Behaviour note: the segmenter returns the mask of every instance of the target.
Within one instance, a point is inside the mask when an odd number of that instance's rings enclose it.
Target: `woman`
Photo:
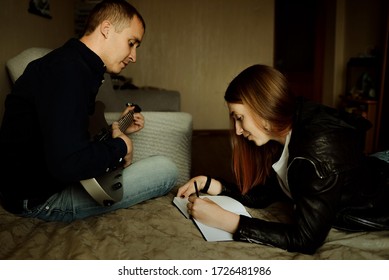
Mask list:
[[[371,125],[367,120],[298,98],[294,98],[288,89],[285,77],[275,69],[264,65],[255,65],[246,69],[233,80],[228,87],[225,96],[233,126],[235,130],[232,135],[233,153],[233,169],[237,184],[233,184],[205,176],[196,176],[178,190],[177,196],[189,197],[188,210],[194,218],[205,224],[231,232],[235,240],[266,244],[292,251],[312,254],[322,245],[331,227],[353,231],[376,230],[389,230],[389,190],[388,181],[389,167],[388,152],[379,154],[387,157],[385,161],[372,156],[368,157],[363,155],[363,141],[365,132]],[[233,197],[249,207],[264,208],[277,201],[289,201],[293,204],[292,223],[280,223],[242,216],[226,211],[208,199],[190,195],[195,192],[193,185],[195,179],[200,190],[211,195],[227,195]]]

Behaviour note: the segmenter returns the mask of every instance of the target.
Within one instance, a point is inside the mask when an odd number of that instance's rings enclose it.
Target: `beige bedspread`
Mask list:
[[[123,209],[113,213],[74,222],[70,224],[58,223],[49,223],[34,219],[20,218],[8,213],[0,207],[0,259],[119,259],[159,259],[168,260],[189,259],[297,259],[347,259],[351,260],[360,259],[389,259],[389,232],[357,233],[345,233],[332,229],[325,243],[314,255],[307,255],[296,253],[290,253],[280,249],[267,246],[240,242],[206,242],[192,220],[186,219],[171,202],[177,190],[173,190],[168,195],[139,204],[128,209]],[[264,210],[247,209],[252,216],[272,220],[277,220],[278,205]]]

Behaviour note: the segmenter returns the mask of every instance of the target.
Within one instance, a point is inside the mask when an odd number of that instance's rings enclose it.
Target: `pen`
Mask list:
[[[197,185],[197,183],[198,182],[194,181],[194,185],[196,193],[196,196],[199,197],[199,193]]]

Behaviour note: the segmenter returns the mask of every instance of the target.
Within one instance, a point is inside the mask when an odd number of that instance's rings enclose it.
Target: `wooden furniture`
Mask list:
[[[380,91],[378,105],[377,130],[376,142],[376,146],[378,150],[389,150],[389,72],[387,68],[389,64],[389,3],[387,3],[386,12],[386,27],[384,32],[383,41],[382,68],[381,66],[381,78]]]
[[[365,153],[368,154],[375,152],[376,148],[376,140],[377,106],[377,100],[360,99],[356,99],[350,96],[341,96],[341,109],[342,109],[350,113],[358,114],[364,117],[369,120],[372,124],[372,128],[367,131],[365,141]]]
[[[381,71],[381,61],[376,57],[353,57],[347,62],[346,86],[346,90],[345,94],[341,96],[341,109],[342,109],[350,113],[358,114],[369,120],[372,124],[372,128],[367,131],[365,142],[365,153],[368,154],[375,152],[377,147],[376,143],[377,133],[377,121],[378,106],[379,104],[378,99],[380,91]]]

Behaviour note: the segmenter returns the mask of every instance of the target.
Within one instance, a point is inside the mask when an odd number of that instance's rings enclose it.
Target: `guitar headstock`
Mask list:
[[[132,110],[136,113],[138,113],[142,111],[142,110],[139,105],[132,103],[130,103],[130,102],[125,105],[130,106],[134,106],[134,110]]]

